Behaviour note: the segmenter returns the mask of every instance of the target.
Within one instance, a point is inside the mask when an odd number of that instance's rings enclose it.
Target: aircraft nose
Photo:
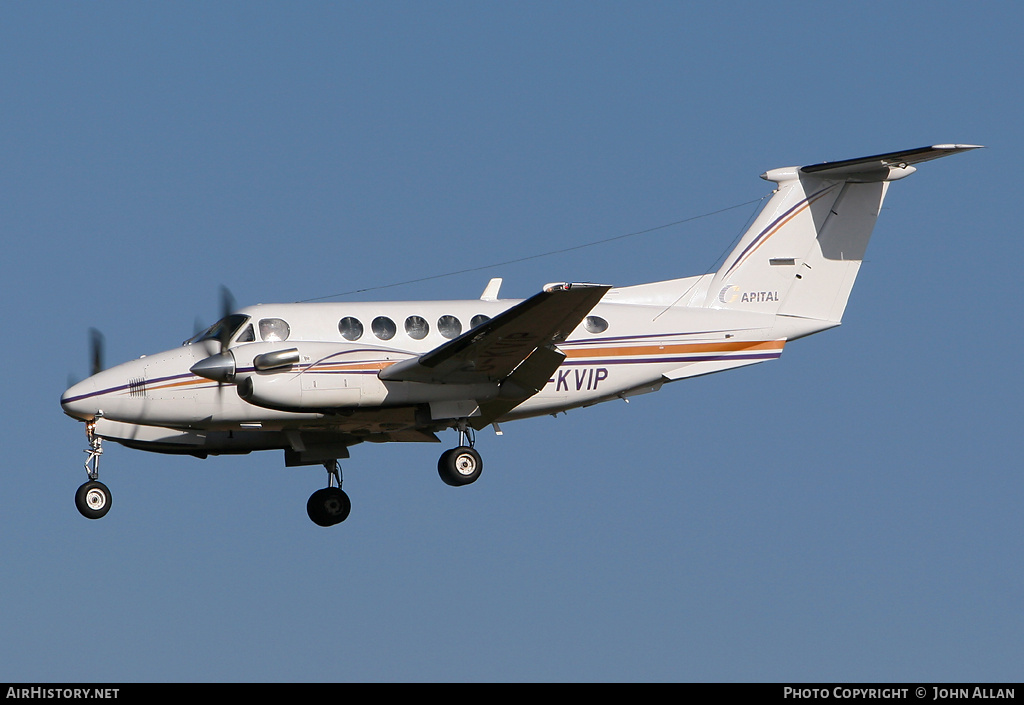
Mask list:
[[[95,396],[96,388],[95,382],[91,378],[71,386],[61,395],[61,405],[65,413],[71,417],[86,421],[92,421],[97,417],[99,410]]]

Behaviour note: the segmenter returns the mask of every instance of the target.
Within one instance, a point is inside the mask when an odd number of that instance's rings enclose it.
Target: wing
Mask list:
[[[441,384],[500,384],[500,398],[481,406],[481,417],[474,417],[474,425],[483,426],[539,391],[566,356],[554,347],[571,333],[611,287],[603,285],[579,284],[553,285],[457,338],[420,356],[391,365],[378,373],[381,380]]]

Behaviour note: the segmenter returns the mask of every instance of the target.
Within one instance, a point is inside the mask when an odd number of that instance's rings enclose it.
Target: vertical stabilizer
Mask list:
[[[770,170],[761,177],[778,184],[776,192],[713,277],[706,303],[707,307],[775,314],[839,324],[890,182],[900,179],[916,171],[912,164],[976,148],[971,145],[940,145],[844,161]]]

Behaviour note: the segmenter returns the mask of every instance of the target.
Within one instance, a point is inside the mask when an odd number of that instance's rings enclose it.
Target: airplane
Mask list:
[[[716,271],[689,277],[622,287],[572,282],[548,284],[526,300],[499,299],[501,279],[492,279],[479,299],[450,301],[333,302],[265,304],[225,310],[222,319],[177,347],[102,370],[98,342],[93,345],[93,376],[66,389],[60,400],[64,413],[85,423],[88,480],[76,491],[76,506],[84,517],[97,520],[111,509],[111,492],[98,478],[104,439],[139,450],[199,457],[282,449],[286,467],[323,465],[328,483],[309,497],[306,513],[317,526],[333,526],[348,518],[352,503],[343,489],[339,460],[350,458],[349,449],[363,442],[439,442],[438,432],[457,431],[458,445],[440,455],[437,467],[442,481],[453,486],[468,486],[480,477],[484,462],[475,447],[475,432],[517,419],[549,415],[660,390],[667,383],[780,358],[787,343],[839,325],[889,184],[915,172],[915,164],[975,149],[978,145],[942,144],[860,158],[768,170],[760,177],[776,185],[770,198]]]

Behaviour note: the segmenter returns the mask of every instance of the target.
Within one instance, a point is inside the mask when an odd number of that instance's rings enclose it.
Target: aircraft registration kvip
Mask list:
[[[773,169],[761,175],[778,188],[717,271],[691,277],[623,287],[578,283],[550,284],[523,301],[499,299],[500,278],[492,280],[479,300],[268,304],[226,311],[222,320],[177,348],[102,370],[95,352],[93,375],[65,391],[60,402],[66,414],[86,423],[88,480],[75,495],[79,511],[88,518],[104,517],[111,505],[110,490],[97,479],[103,439],[136,449],[197,456],[283,450],[285,466],[324,465],[328,485],[314,492],[306,505],[310,519],[324,527],[346,519],[352,505],[343,489],[339,460],[349,457],[349,448],[363,442],[440,442],[436,434],[449,428],[458,432],[458,446],[441,454],[437,471],[449,486],[476,482],[484,465],[474,445],[475,431],[511,420],[549,414],[659,390],[666,383],[779,358],[787,342],[839,325],[888,186],[914,172],[915,164],[977,148],[973,145],[946,144],[828,163]]]

